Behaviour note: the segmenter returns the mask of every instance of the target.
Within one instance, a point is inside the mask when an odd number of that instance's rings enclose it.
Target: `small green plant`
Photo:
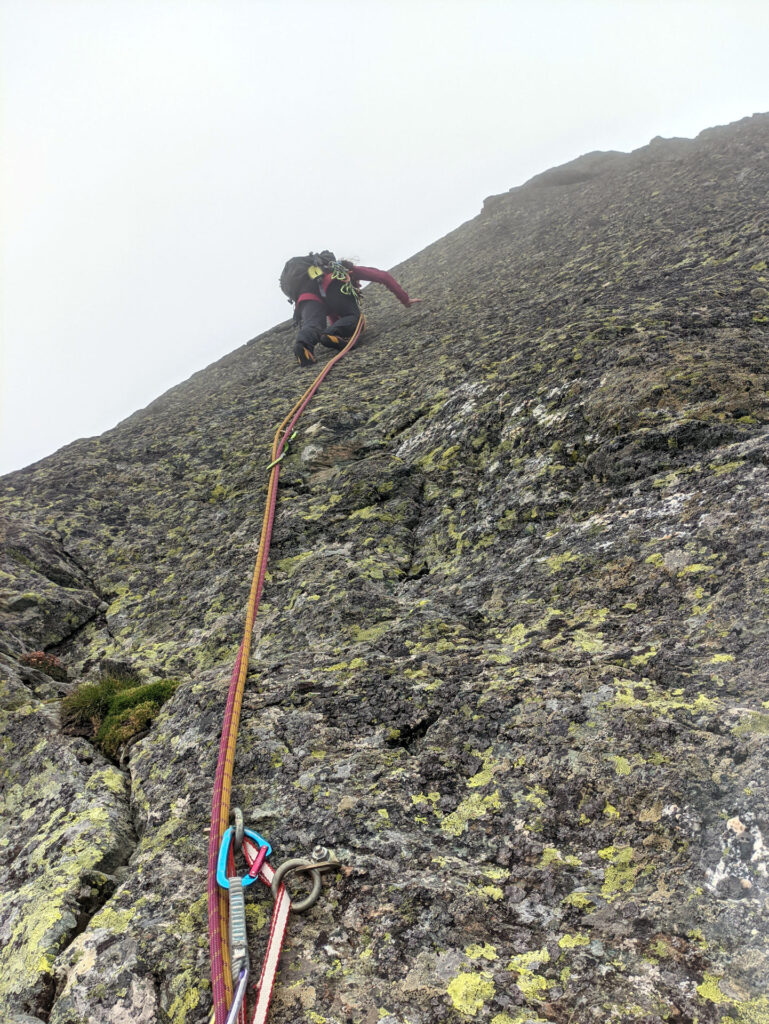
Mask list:
[[[157,701],[148,700],[132,706],[117,714],[111,714],[105,719],[96,735],[96,743],[109,757],[116,757],[123,746],[136,736],[147,731],[157,715],[161,705]]]
[[[63,701],[64,720],[67,731],[88,735],[108,757],[117,758],[121,748],[134,738],[148,729],[162,706],[177,689],[179,682],[170,679],[142,685],[135,673],[123,671],[103,675],[99,682],[83,684]]]
[[[67,671],[58,658],[41,650],[36,650],[22,655],[20,659],[20,663],[39,670],[46,674],[51,678],[58,681],[67,681]]]

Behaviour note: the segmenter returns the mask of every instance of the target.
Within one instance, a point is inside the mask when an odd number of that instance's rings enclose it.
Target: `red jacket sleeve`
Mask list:
[[[357,283],[362,280],[369,281],[385,285],[399,300],[405,306],[410,306],[411,300],[405,291],[389,273],[373,268],[358,266],[354,266],[350,272],[353,279]]]

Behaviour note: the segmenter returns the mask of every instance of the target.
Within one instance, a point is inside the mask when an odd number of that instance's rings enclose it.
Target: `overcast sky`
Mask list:
[[[79,437],[99,434],[194,372],[291,314],[275,283],[285,258],[324,247],[386,269],[478,213],[483,199],[589,150],[637,148],[656,136],[686,136],[769,108],[769,4],[764,0],[226,0],[2,0],[1,14],[3,209],[0,473],[21,467]],[[298,374],[286,352],[286,375]]]

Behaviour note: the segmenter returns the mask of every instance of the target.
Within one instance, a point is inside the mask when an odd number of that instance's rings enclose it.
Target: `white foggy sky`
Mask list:
[[[480,211],[482,200],[591,149],[634,149],[656,136],[691,135],[769,108],[769,3],[759,0],[286,0],[4,0],[0,13],[2,76],[2,307],[0,473],[31,463],[76,438],[100,433],[196,371],[291,314],[275,282],[286,257],[325,247],[385,268],[411,255]],[[297,375],[287,350],[286,374]]]

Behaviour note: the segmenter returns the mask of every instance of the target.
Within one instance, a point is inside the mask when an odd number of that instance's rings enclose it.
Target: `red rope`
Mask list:
[[[258,610],[267,567],[276,507],[281,458],[294,427],[328,373],[355,345],[365,325],[362,314],[354,333],[343,350],[329,361],[277,429],[272,447],[272,464],[259,547],[246,614],[246,627],[230,680],[224,715],[213,791],[208,864],[208,899],[209,939],[215,1024],[225,1024],[232,993],[227,932],[227,900],[216,881],[217,860],[222,837],[228,825],[230,793],[235,750],[253,623]]]

